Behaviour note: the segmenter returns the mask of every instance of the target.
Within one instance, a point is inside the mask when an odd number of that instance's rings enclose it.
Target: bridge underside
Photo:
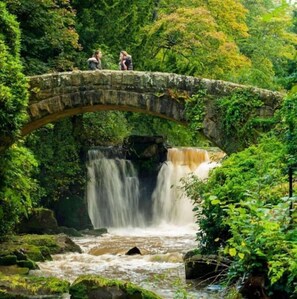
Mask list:
[[[102,105],[98,105],[86,106],[82,107],[78,107],[61,111],[47,115],[39,119],[32,121],[23,127],[22,131],[22,135],[24,136],[45,125],[49,123],[52,123],[58,120],[76,115],[83,114],[88,112],[107,111],[118,111],[135,112],[147,114],[158,117],[170,120],[178,123],[183,125],[187,125],[186,121],[176,120],[176,119],[161,113],[153,112],[148,110],[135,107],[130,107],[119,105]]]

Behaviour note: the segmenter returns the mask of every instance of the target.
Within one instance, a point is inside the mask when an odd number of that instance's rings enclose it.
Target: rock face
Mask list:
[[[54,210],[57,221],[60,226],[71,228],[75,228],[76,230],[89,229],[93,228],[88,214],[87,207],[87,203],[84,197],[84,194],[80,194],[80,196],[76,195],[72,195],[68,197],[64,197],[53,203],[52,204],[52,209]],[[67,231],[64,232],[67,234]]]
[[[262,107],[258,109],[257,114],[262,117],[271,117],[278,108],[284,95],[276,92],[217,80],[212,80],[169,73],[137,72],[133,71],[129,72],[103,70],[98,72],[88,71],[81,71],[58,73],[29,77],[30,91],[30,99],[28,111],[29,120],[21,132],[25,135],[46,124],[68,116],[89,112],[112,110],[141,112],[172,120],[186,125],[185,108],[185,103],[190,96],[200,91],[206,92],[207,96],[204,104],[205,116],[204,116],[202,133],[218,147],[228,153],[236,151],[236,140],[230,134],[230,140],[225,140],[222,130],[222,120],[217,113],[214,103],[218,98],[229,95],[234,91],[248,91],[258,97],[263,101]],[[227,146],[232,143],[232,147]]]
[[[156,186],[157,178],[161,165],[167,160],[167,148],[165,144],[164,136],[138,136],[132,135],[125,139],[123,146],[126,152],[126,159],[131,160],[138,174],[139,184],[139,188],[141,196],[140,208],[149,219],[152,213],[151,197],[154,190]]]

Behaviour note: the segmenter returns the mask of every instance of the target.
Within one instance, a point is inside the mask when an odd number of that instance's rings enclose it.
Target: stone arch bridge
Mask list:
[[[221,81],[168,73],[127,71],[129,72],[106,70],[100,71],[78,71],[48,74],[29,77],[30,94],[28,111],[29,120],[22,130],[22,134],[25,135],[46,124],[68,116],[89,112],[112,110],[140,112],[165,118],[179,123],[186,124],[185,109],[185,101],[192,95],[202,90],[206,91],[207,98],[205,102],[202,133],[213,143],[229,154],[237,150],[237,137],[231,135],[227,139],[222,130],[222,121],[215,108],[214,101],[220,97],[228,95],[235,90],[248,90],[256,95],[263,101],[263,106],[255,112],[262,117],[271,117],[279,106],[283,95],[272,91]]]

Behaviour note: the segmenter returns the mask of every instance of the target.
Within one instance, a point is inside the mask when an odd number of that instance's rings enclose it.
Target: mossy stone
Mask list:
[[[56,298],[60,298],[62,294],[68,293],[69,287],[69,282],[53,277],[45,277],[23,276],[15,275],[5,276],[0,273],[0,298],[36,298],[40,297],[44,298],[48,297],[52,295]],[[5,297],[1,297],[2,296],[7,296]]]
[[[16,265],[12,265],[10,266],[0,266],[0,273],[2,273],[4,275],[26,275],[28,274],[30,269],[28,268],[21,268]]]
[[[39,268],[35,262],[31,260],[20,260],[22,261],[17,261],[17,265],[20,267],[29,268],[30,270],[35,269],[39,269]]]
[[[162,298],[150,291],[146,290],[131,283],[123,282],[123,281],[107,279],[100,276],[92,275],[82,275],[77,278],[71,286],[70,289],[71,299],[87,299],[93,296],[98,296],[95,298],[106,299],[111,298],[134,299],[160,299]]]
[[[6,256],[1,256],[0,259],[0,265],[9,266],[7,265],[12,265],[16,264],[17,260],[17,257],[14,255],[8,255]]]
[[[43,208],[36,208],[38,209],[33,209],[31,213],[27,219],[23,219],[20,224],[18,229],[20,233],[31,234],[56,234],[58,231],[58,226],[57,221],[52,210],[47,209]]]

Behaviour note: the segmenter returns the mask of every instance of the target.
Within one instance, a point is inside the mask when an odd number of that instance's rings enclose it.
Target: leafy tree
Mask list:
[[[0,133],[0,142],[2,146],[0,154],[0,236],[12,231],[20,216],[27,213],[31,206],[31,193],[35,191],[36,187],[34,180],[30,178],[37,164],[31,153],[26,149],[16,144],[7,149],[6,147],[18,139],[21,127],[26,118],[26,108],[28,99],[26,78],[22,73],[22,68],[20,62],[20,32],[18,24],[14,17],[8,12],[4,3],[0,0]]]
[[[227,75],[234,72],[239,68],[249,65],[248,61],[239,51],[234,38],[238,36],[244,37],[248,34],[244,21],[245,10],[238,1],[227,1],[228,12],[225,12],[219,4],[215,1],[185,1],[179,1],[178,5],[171,7],[171,3],[165,1],[160,4],[159,18],[152,25],[148,25],[144,31],[144,35],[146,55],[147,60],[143,63],[146,69],[165,71],[169,71],[186,74],[203,76],[213,78],[226,78]],[[223,10],[226,15],[230,14],[229,18],[224,17]]]
[[[286,98],[282,107],[277,116],[279,121],[278,126],[269,135],[262,137],[261,143],[252,146],[241,152],[232,155],[222,162],[222,165],[213,170],[207,181],[200,181],[195,177],[185,183],[186,193],[194,200],[198,224],[201,230],[197,235],[200,245],[200,250],[204,253],[214,252],[227,255],[233,260],[228,274],[231,281],[247,275],[261,275],[266,283],[268,294],[276,297],[280,293],[293,298],[297,293],[296,284],[297,272],[296,257],[296,212],[290,210],[291,200],[288,196],[287,171],[289,166],[296,166],[296,123],[295,119],[296,109],[296,93],[292,94]]]
[[[20,48],[20,32],[18,24],[13,16],[8,12],[4,3],[0,1],[0,133],[0,139],[1,145],[10,143],[18,137],[20,129],[26,118],[26,109],[28,98],[27,89],[27,82],[25,77],[22,72],[22,68],[20,64],[20,58],[19,54]]]
[[[109,0],[97,1],[86,1],[74,0],[71,5],[77,10],[77,23],[76,27],[80,37],[80,42],[88,56],[98,47],[106,49],[105,53],[112,56],[117,65],[120,50],[126,50],[134,56],[138,57],[138,54],[134,51],[138,37],[140,28],[152,20],[152,18],[154,7],[154,0],[142,1],[119,0],[113,1]],[[133,65],[137,66],[137,62]],[[138,61],[138,58],[133,61]]]
[[[131,134],[136,135],[150,135],[154,136],[161,135],[165,137],[167,143],[172,146],[208,146],[210,143],[194,131],[193,133],[190,128],[165,119],[139,113],[128,113],[127,117],[129,124],[132,128]]]
[[[282,123],[277,127],[279,136],[283,142],[286,147],[286,154],[285,158],[288,166],[297,167],[297,121],[296,117],[297,109],[297,93],[295,92],[286,98],[283,104],[283,106],[280,112]]]
[[[206,182],[200,182],[194,177],[187,187],[187,193],[196,203],[197,217],[201,231],[198,235],[202,243],[201,251],[206,252],[215,252],[230,236],[229,228],[223,225],[223,220],[226,215],[224,208],[231,204],[235,204],[248,198],[250,193],[255,193],[264,202],[277,203],[280,197],[284,195],[282,188],[277,187],[286,180],[286,176],[284,175],[285,167],[283,162],[284,148],[283,144],[275,138],[264,138],[258,146],[252,146],[241,152],[232,155],[222,163],[222,166],[215,168]]]
[[[27,149],[21,146],[14,145],[7,150],[1,155],[0,164],[0,237],[14,231],[16,225],[20,219],[20,217],[26,216],[29,212],[32,206],[32,195],[37,189],[37,185],[32,176],[36,172],[37,163],[31,152]]]
[[[29,75],[41,74],[52,71],[72,70],[75,65],[75,59],[76,51],[80,49],[78,42],[78,35],[75,30],[75,15],[69,0],[6,0],[7,6],[10,12],[16,16],[19,22],[22,33],[21,50],[21,55],[24,66],[24,72]]]
[[[225,219],[225,223],[230,226],[232,236],[228,241],[224,251],[228,255],[232,257],[233,261],[229,271],[229,279],[236,279],[247,276],[263,276],[263,281],[266,281],[265,286],[269,296],[273,298],[294,298],[297,294],[296,279],[297,281],[297,250],[296,227],[290,227],[290,219],[288,211],[289,201],[281,201],[277,204],[267,204],[250,193],[250,199],[240,202],[236,205],[230,204],[227,209],[227,216]]]
[[[239,75],[240,82],[251,84],[266,88],[280,88],[276,83],[276,77],[282,77],[287,74],[290,63],[295,60],[296,54],[296,49],[297,37],[295,33],[291,31],[293,17],[290,6],[283,4],[278,7],[274,1],[267,1],[260,0],[255,2],[247,1],[243,1],[244,5],[248,8],[249,12],[247,18],[247,22],[249,29],[249,37],[245,39],[239,40],[239,45],[243,54],[250,59],[252,63],[251,68],[244,69]]]
[[[36,177],[41,188],[36,196],[40,198],[42,205],[50,207],[52,202],[62,199],[65,196],[69,196],[73,192],[80,192],[85,181],[84,176],[84,160],[80,160],[79,154],[81,145],[75,139],[73,135],[73,127],[70,119],[65,119],[54,124],[50,124],[38,130],[27,137],[26,144],[29,148],[30,147],[39,163],[39,173]]]
[[[83,116],[83,128],[84,134],[83,139],[85,144],[89,146],[102,145],[117,145],[122,144],[124,138],[130,134],[131,129],[124,114],[118,111],[103,111],[105,112],[85,113]]]

